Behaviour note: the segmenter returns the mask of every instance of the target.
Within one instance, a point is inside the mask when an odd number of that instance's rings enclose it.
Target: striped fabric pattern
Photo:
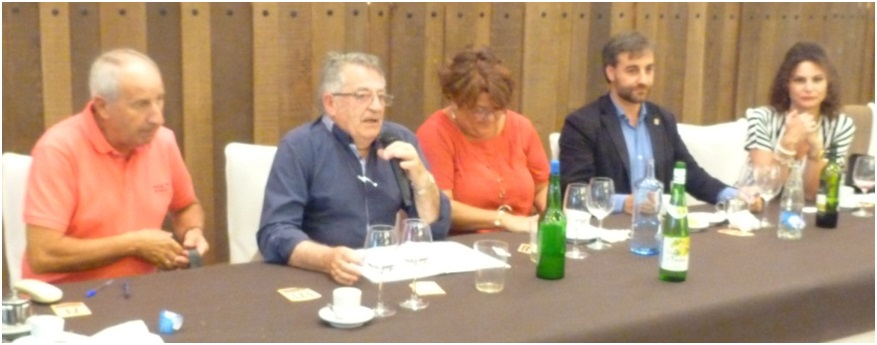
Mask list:
[[[757,108],[751,108],[746,110],[747,128],[747,139],[745,145],[745,150],[758,149],[772,151],[784,133],[784,115],[777,112],[771,107],[765,106]],[[820,116],[823,139],[823,147],[827,150],[832,144],[837,145],[838,155],[842,157],[846,157],[855,132],[855,126],[851,118],[842,113],[833,121],[826,116]]]

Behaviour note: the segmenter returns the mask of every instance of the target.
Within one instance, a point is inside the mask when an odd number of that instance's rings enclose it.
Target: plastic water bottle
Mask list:
[[[806,225],[805,219],[803,214],[804,200],[804,191],[802,179],[802,171],[800,162],[796,162],[793,166],[783,190],[780,205],[780,210],[777,233],[777,238],[785,240],[797,240],[801,238],[803,230]]]
[[[645,256],[657,255],[659,252],[662,220],[660,216],[661,212],[662,202],[663,185],[659,180],[655,179],[654,168],[654,160],[650,158],[645,166],[645,173],[643,178],[634,186],[632,228],[630,250],[633,254]]]

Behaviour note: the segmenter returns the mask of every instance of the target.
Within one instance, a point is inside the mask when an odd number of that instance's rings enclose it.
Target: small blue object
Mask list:
[[[560,162],[557,160],[552,160],[550,163],[550,173],[553,174],[560,174]]]
[[[127,281],[123,283],[123,295],[125,299],[129,299],[131,295],[130,292],[130,286],[128,282]]]
[[[182,315],[167,310],[163,310],[160,312],[158,324],[159,332],[163,334],[172,334],[176,331],[180,329],[182,325],[183,319]]]

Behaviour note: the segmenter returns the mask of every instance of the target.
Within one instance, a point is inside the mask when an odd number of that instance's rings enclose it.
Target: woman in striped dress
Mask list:
[[[836,70],[821,47],[814,43],[801,42],[794,45],[787,53],[774,79],[770,92],[770,105],[746,110],[748,126],[745,149],[749,151],[749,157],[754,165],[781,164],[789,167],[793,161],[806,161],[803,176],[806,200],[813,200],[818,188],[821,169],[827,164],[823,154],[831,147],[835,147],[840,157],[846,157],[855,131],[853,120],[840,112],[839,83]],[[784,181],[790,169],[784,169]]]

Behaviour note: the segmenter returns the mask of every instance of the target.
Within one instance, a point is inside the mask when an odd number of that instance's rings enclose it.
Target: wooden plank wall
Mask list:
[[[824,45],[839,69],[844,103],[863,103],[874,100],[874,3],[331,3],[3,3],[3,150],[28,153],[45,128],[80,110],[88,100],[87,80],[89,64],[101,51],[119,47],[132,47],[149,53],[161,66],[168,93],[165,114],[168,128],[174,129],[191,172],[198,194],[209,214],[207,234],[213,249],[206,259],[210,263],[225,262],[228,256],[225,207],[224,146],[233,141],[274,145],[285,132],[317,117],[315,92],[322,63],[328,51],[364,51],[380,56],[388,76],[389,90],[398,98],[388,117],[414,130],[444,102],[438,83],[437,70],[444,62],[466,46],[490,45],[511,69],[517,84],[511,108],[529,116],[545,141],[549,132],[560,131],[565,115],[606,92],[601,63],[601,48],[612,34],[635,28],[656,41],[656,81],[651,99],[675,112],[682,123],[711,124],[740,118],[746,108],[764,104],[774,72],[787,49],[798,40],[811,40]]]

